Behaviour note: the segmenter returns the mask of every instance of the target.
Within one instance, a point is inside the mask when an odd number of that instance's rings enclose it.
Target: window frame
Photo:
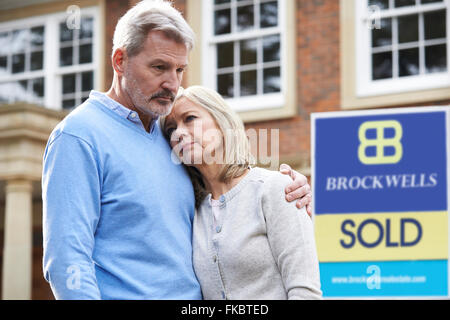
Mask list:
[[[101,41],[100,28],[101,24],[100,9],[98,6],[80,7],[81,17],[88,16],[93,18],[92,51],[92,61],[89,63],[66,66],[60,66],[59,59],[60,40],[59,35],[59,25],[68,17],[69,13],[63,11],[2,22],[0,22],[0,32],[10,31],[16,29],[31,28],[37,26],[44,26],[44,42],[43,49],[44,53],[43,66],[42,70],[28,72],[16,74],[9,74],[4,77],[0,77],[0,83],[12,82],[34,78],[44,77],[44,89],[43,106],[50,109],[63,110],[62,105],[62,78],[64,74],[76,73],[76,74],[88,71],[93,71],[93,89],[100,88],[100,77],[99,73],[100,61],[100,45]]]
[[[356,97],[361,98],[375,96],[412,92],[420,90],[426,90],[450,87],[450,2],[445,0],[441,3],[420,4],[415,6],[383,10],[378,16],[380,18],[388,18],[439,10],[446,9],[447,65],[447,71],[439,73],[423,74],[398,78],[377,80],[372,80],[372,48],[371,41],[372,39],[371,30],[368,26],[367,22],[370,17],[368,10],[368,0],[363,1],[359,0],[353,0],[355,8],[355,48],[356,62],[355,75],[356,79],[355,84]],[[419,38],[419,51],[423,46],[423,39]],[[393,51],[398,50],[398,44],[392,43]],[[423,22],[419,22],[419,29],[420,29]]]
[[[286,0],[278,0],[278,26],[275,27],[252,29],[245,31],[232,33],[221,35],[214,35],[214,5],[213,0],[202,0],[202,40],[201,44],[202,50],[203,61],[202,66],[202,84],[213,89],[217,90],[217,44],[221,42],[227,42],[251,39],[256,39],[270,35],[280,35],[280,69],[281,91],[276,93],[256,94],[257,95],[230,98],[226,98],[227,103],[237,112],[261,111],[267,109],[279,109],[284,107],[287,103],[286,94],[289,88],[287,72],[288,60],[287,46],[288,41]],[[257,70],[263,69],[262,66],[264,62],[261,63],[257,62]],[[234,66],[234,74],[239,71],[242,66]],[[210,65],[214,66],[214,72],[204,64],[207,62]],[[259,0],[256,0],[259,6]]]

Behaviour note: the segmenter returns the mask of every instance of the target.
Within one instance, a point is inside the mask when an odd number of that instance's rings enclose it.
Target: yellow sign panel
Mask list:
[[[315,226],[316,244],[320,262],[359,261],[423,260],[448,259],[448,211],[433,211],[431,212],[367,213],[361,214],[323,214],[315,216]]]

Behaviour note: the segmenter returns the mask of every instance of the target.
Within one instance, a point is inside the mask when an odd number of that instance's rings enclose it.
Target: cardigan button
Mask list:
[[[221,227],[219,226],[216,227],[216,232],[219,233],[221,232]]]
[[[216,263],[217,259],[217,257],[215,254],[213,258],[214,263]]]

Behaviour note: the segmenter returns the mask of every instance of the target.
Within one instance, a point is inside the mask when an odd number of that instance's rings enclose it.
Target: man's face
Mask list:
[[[187,59],[188,51],[185,45],[176,42],[168,37],[161,31],[150,31],[142,48],[138,55],[127,58],[124,64],[124,69],[122,81],[122,87],[130,98],[130,102],[137,112],[143,115],[152,117],[163,116],[169,114],[175,97],[181,84],[183,73],[187,65]]]

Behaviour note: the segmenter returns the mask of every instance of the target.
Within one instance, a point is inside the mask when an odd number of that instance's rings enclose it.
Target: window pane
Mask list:
[[[384,53],[380,53],[374,54],[372,56],[372,79],[375,80],[390,78],[392,78],[392,52],[382,52]]]
[[[83,92],[92,90],[93,88],[93,72],[83,72],[82,75],[82,90]]]
[[[233,74],[225,74],[221,75],[218,75],[217,80],[218,88],[218,92],[224,97],[233,97],[234,95],[233,91],[234,85],[234,78]]]
[[[443,2],[443,0],[421,0],[422,5],[423,4],[434,3],[439,2]]]
[[[5,103],[9,102],[10,95],[12,91],[11,90],[11,83],[0,83],[0,103]]]
[[[10,47],[10,45],[9,34],[6,32],[2,32],[4,33],[0,33],[0,55],[7,55],[9,51]]]
[[[395,0],[395,5],[396,9],[398,7],[410,6],[414,6],[416,1],[417,0]]]
[[[67,26],[66,22],[62,22],[64,23],[60,23],[60,42],[69,41],[71,41],[73,38],[73,31],[72,29],[68,29]]]
[[[31,101],[30,96],[28,92],[28,81],[26,80],[16,82],[12,83],[12,88],[11,94],[13,102],[14,101]]]
[[[253,71],[249,71],[241,72],[240,86],[241,90],[241,96],[255,95],[257,92],[257,74],[256,70],[251,70]]]
[[[376,6],[380,8],[381,9],[388,9],[389,7],[389,0],[369,0],[369,6]]]
[[[447,56],[446,45],[439,45],[429,46],[425,47],[425,56],[426,72],[429,73],[439,72],[443,72],[447,70]]]
[[[35,70],[39,70],[43,69],[43,52],[41,51],[37,51],[39,52],[32,52],[31,55],[31,63],[30,68],[33,72]]]
[[[265,37],[263,39],[263,61],[266,62],[275,61],[279,61],[280,59],[280,36],[278,35],[273,35],[275,36],[271,36]]]
[[[230,8],[225,10],[220,10],[215,12],[215,34],[217,35],[229,33],[231,32],[231,12]]]
[[[69,75],[64,75],[62,79],[63,83],[62,88],[62,92],[63,94],[76,92],[75,91],[76,79],[75,74],[67,74]]]
[[[376,28],[372,30],[372,47],[377,47],[381,46],[390,45],[392,42],[392,20],[391,18],[387,18],[385,19],[381,19],[380,24],[381,29],[376,29]]]
[[[254,40],[249,40],[241,41],[240,44],[240,63],[241,65],[254,64],[257,62],[257,41],[253,39]]]
[[[419,16],[417,15],[410,15],[406,16],[398,17],[399,43],[416,42],[419,40],[419,31],[418,24]]]
[[[7,73],[7,58],[6,56],[2,56],[1,58],[0,56],[0,76],[6,75]]]
[[[17,73],[24,72],[25,70],[25,54],[16,54],[12,56],[12,73]]]
[[[231,1],[229,0],[215,0],[215,4],[219,4],[228,3]]]
[[[239,31],[250,29],[254,27],[254,6],[252,5],[250,6],[246,6],[238,7],[237,12],[237,26]]]
[[[32,85],[33,93],[34,97],[36,97],[40,98],[44,96],[44,78],[38,78],[33,80]]]
[[[80,64],[84,63],[88,63],[92,62],[92,45],[90,44],[86,44],[88,45],[81,45],[79,48],[79,62]]]
[[[29,39],[29,31],[30,30],[27,29],[23,30],[17,30],[13,31],[12,36],[12,40],[11,44],[12,52],[23,52],[27,48]]]
[[[80,39],[85,39],[92,38],[93,28],[93,19],[91,18],[82,18],[80,24],[80,31],[79,35]]]
[[[73,63],[73,47],[69,47],[65,48],[61,48],[60,51],[60,66],[65,66],[72,65]]]
[[[262,3],[260,6],[260,26],[261,28],[277,26],[278,24],[278,2],[276,1],[272,1],[274,2]]]
[[[234,64],[234,42],[229,42],[225,43],[221,43],[217,45],[217,67],[219,68],[232,67]]]
[[[31,29],[31,44],[34,46],[42,46],[44,42],[44,27],[42,26],[38,27],[36,27]]]
[[[75,107],[76,102],[75,99],[70,99],[66,100],[63,100],[62,107],[64,109],[69,109]]]
[[[446,13],[444,9],[440,11],[436,11],[432,12],[424,13],[425,37],[426,40],[432,39],[445,38],[446,36]]]
[[[281,90],[281,85],[280,68],[269,68],[264,70],[263,76],[264,80],[264,93],[269,93],[280,92]]]
[[[399,77],[415,75],[419,74],[419,49],[417,48],[411,48],[413,49],[399,50]]]

